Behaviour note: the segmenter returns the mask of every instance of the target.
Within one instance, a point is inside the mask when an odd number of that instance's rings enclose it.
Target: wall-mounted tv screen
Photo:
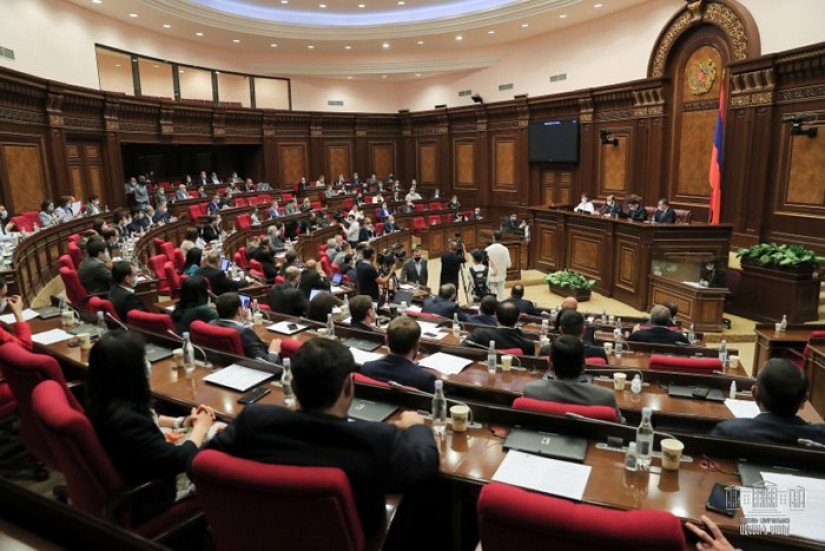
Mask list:
[[[528,132],[528,154],[530,162],[575,163],[579,162],[579,126],[577,118],[565,118],[530,122]]]

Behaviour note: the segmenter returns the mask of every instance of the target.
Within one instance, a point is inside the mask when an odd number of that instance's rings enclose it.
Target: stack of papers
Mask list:
[[[48,345],[63,341],[72,338],[72,335],[61,329],[58,328],[32,335],[33,342],[43,345]]]
[[[495,481],[579,501],[582,499],[589,477],[591,466],[572,463],[525,453],[520,451],[510,450],[492,478]]]
[[[418,320],[416,320],[419,325],[421,329],[422,333],[430,332],[431,333],[438,333],[438,324],[436,323],[429,322]]]
[[[307,328],[309,326],[298,324],[293,322],[287,321],[282,321],[268,326],[267,329],[271,331],[283,334],[290,335],[297,333]],[[295,326],[291,329],[290,326]]]
[[[27,321],[37,318],[39,316],[38,312],[28,308],[25,308],[22,313],[24,320]],[[7,324],[11,324],[15,323],[15,318],[13,313],[0,316],[0,322]]]
[[[274,374],[234,364],[231,364],[203,378],[203,380],[216,385],[226,387],[240,392],[244,392],[273,377]]]
[[[429,356],[417,363],[421,366],[432,369],[446,375],[454,375],[460,373],[464,368],[473,363],[473,360],[441,352],[439,352]]]
[[[353,355],[356,365],[362,365],[367,362],[376,360],[380,359],[384,357],[384,355],[379,353],[365,351],[354,347],[349,347],[349,349]]]
[[[734,416],[736,418],[753,418],[760,414],[760,409],[755,401],[749,400],[726,399],[724,403]]]

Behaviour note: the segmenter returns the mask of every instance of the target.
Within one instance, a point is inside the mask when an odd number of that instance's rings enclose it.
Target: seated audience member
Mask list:
[[[384,223],[383,230],[383,234],[389,234],[399,230],[394,217],[395,216],[389,215]]]
[[[391,213],[387,205],[382,200],[379,204],[381,205],[376,209],[376,217],[379,221],[387,219],[391,214]]]
[[[555,378],[541,380],[528,383],[524,389],[524,397],[571,404],[586,405],[605,405],[615,408],[620,419],[621,415],[617,405],[613,389],[579,381],[585,369],[585,354],[584,345],[580,339],[573,335],[560,335],[555,339],[550,356],[552,368]],[[581,315],[576,312],[568,315]]]
[[[262,191],[259,186],[256,186],[254,182],[251,178],[247,178],[244,182],[244,192],[249,193],[257,191]]]
[[[132,234],[139,234],[148,230],[151,225],[151,221],[144,211],[145,210],[135,210],[132,214],[131,221],[128,226],[129,232]]]
[[[246,244],[245,255],[248,260],[258,260],[258,254],[260,250],[260,240],[257,235],[253,235],[246,239]]]
[[[711,436],[743,440],[789,445],[796,445],[798,439],[808,439],[825,445],[825,423],[810,424],[796,415],[806,399],[808,388],[808,382],[804,371],[792,363],[782,358],[772,358],[765,363],[758,373],[755,384],[751,388],[751,392],[761,411],[756,417],[736,419],[721,422],[711,431]]]
[[[166,203],[162,203],[158,205],[157,210],[152,218],[152,222],[156,224],[167,224],[176,221],[176,218],[171,216]]]
[[[96,195],[91,195],[88,199],[85,206],[83,214],[85,216],[99,216],[102,212],[100,205],[100,198]]]
[[[405,197],[405,201],[421,201],[423,198],[417,190],[413,184]]]
[[[334,309],[339,307],[343,304],[342,300],[335,297],[332,293],[325,291],[320,291],[309,302],[305,317],[311,320],[326,323],[329,314],[332,314]]]
[[[178,185],[176,192],[175,190],[174,199],[176,201],[186,200],[190,199],[187,189],[186,184],[182,183]]]
[[[221,234],[221,227],[220,225],[221,221],[220,216],[208,216],[201,230],[201,239],[207,244],[218,239]]]
[[[452,222],[455,223],[464,222],[468,221],[468,219],[463,212],[459,211],[454,211],[453,216]]]
[[[80,249],[85,252],[88,241],[92,238],[102,238],[106,244],[107,250],[109,257],[113,258],[121,255],[121,244],[119,240],[119,235],[117,230],[112,228],[108,228],[103,230],[99,236],[97,235],[88,236],[84,242],[83,238],[79,244]]]
[[[31,337],[31,329],[23,314],[24,306],[22,299],[19,295],[7,295],[8,291],[8,286],[5,277],[0,276],[0,312],[6,308],[2,304],[3,301],[7,302],[15,321],[13,325],[14,331],[12,334],[0,326],[0,344],[12,342],[28,350],[32,350],[33,345]]]
[[[650,314],[650,319],[651,327],[646,329],[641,329],[632,333],[627,340],[630,342],[636,342],[666,344],[690,344],[687,338],[682,332],[669,329],[668,327],[671,323],[670,311],[665,306],[657,305],[652,308]]]
[[[459,210],[461,209],[461,205],[458,199],[457,195],[453,195],[447,206],[449,210]]]
[[[53,216],[57,223],[68,221],[74,217],[74,213],[72,209],[72,205],[75,200],[73,196],[62,196],[59,201],[58,205],[53,212]]]
[[[245,355],[248,357],[274,363],[280,363],[279,355],[281,344],[281,339],[274,339],[270,342],[268,347],[252,329],[244,325],[242,320],[245,319],[245,312],[241,305],[240,296],[234,292],[226,292],[217,297],[215,304],[219,318],[208,322],[213,325],[235,329],[240,335]]]
[[[425,287],[428,285],[428,275],[427,260],[422,257],[422,249],[420,245],[413,250],[413,256],[404,263],[401,270],[401,282],[419,285]]]
[[[466,321],[466,316],[460,312],[456,299],[456,287],[452,284],[444,284],[439,289],[439,294],[425,300],[421,312],[423,313],[436,314],[449,319],[452,319],[457,312],[460,321]]]
[[[594,214],[595,210],[594,206],[587,193],[582,193],[580,203],[574,208],[574,212],[581,213]]]
[[[243,279],[237,281],[230,279],[224,271],[220,269],[221,256],[218,251],[212,250],[207,256],[197,274],[201,275],[208,279],[213,294],[217,295],[221,295],[228,292],[235,291],[247,286],[248,282]]]
[[[376,236],[375,229],[370,217],[365,217],[364,222],[359,232],[359,242],[366,241],[370,240]]]
[[[298,287],[308,299],[313,290],[318,290],[329,291],[331,286],[330,282],[322,270],[320,263],[313,259],[311,259],[306,262],[304,271],[302,271]]]
[[[47,227],[57,223],[57,218],[55,214],[54,202],[48,199],[42,202],[40,211],[38,215],[39,223],[41,227]]]
[[[284,215],[283,211],[280,208],[277,200],[272,200],[270,206],[267,211],[269,218],[276,218],[280,217]]]
[[[197,186],[198,198],[202,199],[206,199],[208,196],[207,192],[205,191],[205,187],[202,183]]]
[[[511,295],[508,300],[514,304],[521,314],[525,314],[535,316],[540,316],[541,312],[532,301],[527,300],[523,298],[524,294],[524,287],[520,284],[515,284],[511,290]]]
[[[182,274],[190,277],[195,275],[200,270],[202,262],[202,250],[197,247],[193,247],[186,253],[184,266],[182,272]]]
[[[471,219],[473,221],[480,221],[484,220],[484,216],[483,215],[480,207],[475,207],[475,208],[472,214]]]
[[[355,256],[352,254],[345,255],[343,263],[341,264],[340,271],[343,275],[347,277],[351,286],[357,287],[358,282],[358,278],[354,260]]]
[[[207,210],[208,214],[212,214],[216,213],[221,210],[221,200],[218,194],[214,194],[211,199],[207,205]]]
[[[377,314],[373,304],[372,298],[366,295],[355,295],[349,302],[349,309],[351,317],[350,324],[350,328],[366,331],[374,331],[373,326],[377,318]]]
[[[285,215],[291,215],[300,213],[300,209],[297,203],[297,198],[293,198],[288,201],[285,210]]]
[[[172,312],[171,316],[179,334],[188,330],[192,321],[198,320],[208,323],[219,318],[214,306],[209,301],[209,297],[207,280],[202,276],[194,275],[182,281],[179,299]]]
[[[495,315],[498,303],[497,298],[494,294],[488,294],[483,296],[479,305],[479,314],[470,316],[467,319],[468,322],[476,324],[494,326],[498,325]]]
[[[559,333],[565,335],[571,335],[578,338],[583,339],[587,328],[583,315],[579,312],[575,310],[563,310],[559,320]],[[603,347],[594,345],[584,341],[585,358],[598,357],[604,359],[607,363],[608,359],[606,353]],[[548,345],[541,348],[539,356],[551,356],[552,345]]]
[[[640,199],[636,196],[632,196],[627,200],[628,208],[626,214],[629,219],[639,222],[645,222],[647,219],[647,212],[644,206],[640,204]]]
[[[672,224],[676,222],[676,218],[675,210],[670,206],[668,201],[665,197],[659,200],[657,208],[654,214],[654,223]]]
[[[137,310],[146,311],[146,309],[141,301],[136,297],[134,289],[137,284],[137,279],[138,273],[136,268],[131,262],[123,261],[118,261],[113,264],[112,271],[112,278],[114,285],[109,292],[108,297],[121,321],[126,321],[128,312],[132,310]]]
[[[410,386],[429,393],[433,393],[436,377],[432,372],[417,365],[414,361],[418,351],[419,342],[421,335],[421,328],[415,320],[406,316],[399,316],[392,320],[387,328],[386,342],[390,352],[382,358],[364,363],[361,369],[361,373],[376,380],[387,382],[391,381],[406,386]]]
[[[576,298],[572,296],[568,296],[563,299],[560,305],[560,307],[555,320],[552,320],[554,325],[554,329],[558,334],[560,327],[560,321],[562,314],[566,311],[570,310],[577,311],[578,307],[578,302]]]
[[[519,312],[515,305],[508,301],[497,303],[496,316],[499,326],[495,327],[474,329],[465,339],[462,343],[463,346],[475,345],[486,349],[491,341],[495,342],[494,347],[499,350],[504,349],[521,348],[523,355],[535,355],[535,342],[528,339],[521,329],[516,327],[519,316]]]
[[[198,229],[190,226],[185,231],[184,235],[184,239],[181,243],[179,247],[181,251],[185,258],[190,249],[194,248],[199,237]]]
[[[622,213],[622,208],[620,204],[615,200],[615,197],[612,193],[606,196],[606,201],[602,208],[600,209],[599,214],[606,217],[619,217]]]
[[[443,199],[443,196],[439,188],[435,188],[434,192],[432,193],[431,200],[436,201]]]
[[[312,211],[312,207],[310,198],[309,197],[305,197],[300,207],[300,211],[303,212],[308,212]]]
[[[339,270],[343,267],[346,256],[351,255],[352,251],[352,248],[348,241],[343,241],[340,245],[339,249],[334,252],[334,256],[328,256],[328,257],[334,265],[338,266]]]
[[[87,252],[87,256],[80,264],[78,268],[78,274],[80,281],[88,293],[97,295],[108,294],[112,285],[112,280],[111,261],[108,256],[106,243],[100,238],[96,237],[88,242],[86,248]]]
[[[274,252],[279,252],[285,250],[286,246],[282,237],[283,225],[279,222],[274,225],[269,226],[267,229],[267,241],[270,249]]]
[[[382,423],[362,421],[347,422],[347,413],[353,399],[354,387],[352,379],[355,363],[350,351],[339,342],[326,339],[312,339],[299,348],[292,359],[293,386],[300,408],[296,411],[273,405],[253,404],[244,408],[234,422],[212,440],[207,447],[238,456],[275,464],[336,467],[342,469],[349,480],[358,514],[367,540],[379,531],[385,520],[385,493],[409,491],[435,476],[438,470],[439,454],[431,431],[416,412],[404,412],[396,423]]]
[[[289,266],[284,268],[284,283],[274,285],[269,293],[269,303],[271,310],[275,313],[285,314],[293,316],[303,316],[306,312],[309,302],[307,296],[302,291],[298,289],[298,282],[301,272],[296,266]]]
[[[166,510],[175,502],[177,488],[176,477],[186,471],[214,422],[214,414],[208,406],[194,407],[188,417],[174,418],[155,414],[152,409],[152,398],[146,373],[146,359],[144,342],[138,333],[117,330],[102,335],[89,352],[86,412],[108,456],[129,485],[136,485],[158,479],[164,481],[136,494],[130,501],[132,522],[140,523]],[[191,433],[179,445],[166,441],[160,428],[192,427]]]
[[[274,255],[272,249],[267,246],[263,246],[258,254],[258,260],[260,263],[263,270],[265,280],[267,284],[272,284],[279,271],[275,261]]]

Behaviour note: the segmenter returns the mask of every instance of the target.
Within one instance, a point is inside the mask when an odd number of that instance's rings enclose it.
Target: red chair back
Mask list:
[[[33,232],[35,227],[34,221],[25,216],[19,215],[11,218],[11,220],[15,225],[18,231]]]
[[[579,503],[499,483],[490,483],[481,490],[477,505],[481,545],[484,551],[510,551],[514,549],[551,549],[555,551],[681,551],[686,548],[685,537],[680,520],[669,512],[652,510],[637,510],[621,511],[595,505]]]
[[[325,274],[329,276],[332,275],[332,266],[329,257],[325,255],[320,257],[320,261],[321,267]]]
[[[196,199],[199,198],[199,192],[196,190],[191,190],[187,192],[189,197],[192,198]]]
[[[302,341],[292,338],[283,338],[281,344],[281,355],[284,357],[292,357],[302,345]]]
[[[236,222],[237,228],[240,230],[244,230],[252,225],[251,216],[248,214],[242,214],[237,217]]]
[[[174,264],[177,272],[179,273],[182,271],[185,264],[185,258],[180,248],[174,248]]]
[[[166,257],[169,262],[175,262],[175,245],[171,242],[167,241],[162,244],[160,254],[161,250]]]
[[[649,361],[649,370],[671,371],[693,373],[710,373],[716,371],[723,371],[723,366],[721,361],[717,358],[710,358],[704,357],[700,358],[688,357],[682,357],[662,355],[651,355]]]
[[[390,388],[389,382],[380,381],[367,376],[363,374],[358,372],[353,372],[353,380],[358,383],[368,384],[385,388]]]
[[[240,197],[235,199],[235,206],[248,206],[248,201],[244,198],[240,198]]]
[[[618,421],[618,414],[615,408],[609,406],[595,405],[581,405],[564,403],[523,397],[519,397],[513,402],[512,407],[516,409],[559,416],[563,416],[567,413],[573,413],[593,419],[598,419],[608,421]]]
[[[75,243],[79,242],[82,238],[83,237],[79,234],[75,233],[68,236],[68,241],[71,242]]]
[[[420,236],[421,230],[427,228],[427,223],[423,217],[414,217],[412,221],[412,227],[414,235]]]
[[[353,198],[349,197],[345,199],[344,204],[344,209],[348,211],[352,209],[353,203],[354,203]]]
[[[442,207],[441,203],[437,202],[432,202],[428,204],[428,209],[431,210],[440,210],[443,208]]]
[[[291,193],[282,193],[281,196],[281,202],[285,202],[289,201],[293,198],[293,194]]]
[[[442,219],[440,215],[430,215],[428,218],[428,224],[431,225],[437,225],[442,223]]]
[[[520,355],[524,355],[523,351],[520,347],[516,347],[514,348],[496,349],[500,354],[509,355],[519,356]]]
[[[593,357],[587,357],[585,361],[586,365],[608,365],[608,363],[604,358],[597,356]]]
[[[383,234],[384,227],[384,223],[380,222],[376,223],[375,224],[375,234],[379,236]]]
[[[197,345],[234,354],[244,356],[244,351],[240,335],[235,329],[227,327],[223,327],[206,323],[200,320],[194,320],[190,326],[190,334],[192,342]]]
[[[74,261],[71,256],[67,254],[68,255],[61,255],[58,260],[60,268],[66,268],[72,270],[76,270],[76,265],[75,267]]]
[[[108,314],[112,315],[115,319],[120,320],[120,319],[111,301],[97,296],[91,296],[89,299],[88,306],[91,311],[96,313],[101,311]]]
[[[279,275],[278,274],[275,278],[274,283],[277,284],[282,284],[285,282],[285,278],[283,276]]]
[[[165,269],[165,265],[168,260],[165,254],[158,255],[155,255],[149,258],[148,265],[152,272],[158,279],[158,293],[167,295],[171,294],[171,291],[169,281],[166,276]]]
[[[319,201],[314,201],[316,202],[311,202],[311,206],[312,210],[321,210],[323,207],[322,203]]]
[[[78,268],[83,259],[83,254],[79,246],[75,243],[67,243],[67,248],[68,252],[74,263]]]
[[[166,242],[165,240],[157,237],[156,237],[152,239],[156,254],[163,254],[164,250],[163,247]]]
[[[261,525],[278,534],[278,549],[310,549],[318,551],[362,551],[364,544],[364,536],[347,476],[341,469],[326,467],[307,467],[266,464],[232,456],[215,450],[204,450],[195,457],[192,466],[193,477],[198,490],[198,498],[210,526],[216,549],[261,549]]]
[[[188,214],[190,223],[195,224],[198,220],[201,214],[201,212],[199,204],[189,205],[188,209]]]
[[[169,286],[170,293],[173,295],[180,291],[181,285],[181,278],[173,262],[166,262],[164,265],[164,273]]]
[[[34,227],[40,226],[39,211],[25,211],[20,214],[25,217],[31,221]]]
[[[234,260],[236,264],[240,267],[244,269],[248,269],[249,265],[248,259],[246,255],[246,247],[240,247],[234,256]],[[237,261],[240,257],[240,262]]]
[[[77,271],[63,267],[59,268],[60,277],[64,284],[68,301],[76,308],[82,310],[86,308],[88,297],[88,293],[80,280]]]
[[[12,418],[15,414],[17,409],[17,405],[11,390],[10,385],[4,381],[0,385],[0,421],[4,421]]]
[[[134,309],[127,312],[127,323],[134,328],[164,335],[167,335],[167,330],[176,331],[175,327],[170,316],[162,313],[152,313]]]

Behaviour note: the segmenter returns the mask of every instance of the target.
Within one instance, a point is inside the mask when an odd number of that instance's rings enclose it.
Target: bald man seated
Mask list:
[[[524,299],[524,286],[520,284],[517,284],[512,287],[509,301],[514,304],[521,314],[536,316],[540,316],[541,312],[536,306],[534,302]]]
[[[637,342],[663,344],[680,344],[689,345],[690,343],[685,335],[679,331],[668,329],[672,323],[670,310],[664,306],[659,305],[653,307],[650,313],[650,319],[651,327],[633,332],[628,339],[629,342]]]
[[[310,297],[313,290],[318,290],[329,291],[331,287],[330,281],[326,277],[319,263],[315,259],[306,261],[305,268],[301,274],[298,287],[308,299]]]
[[[561,317],[564,312],[569,310],[576,311],[578,310],[578,302],[576,298],[572,296],[568,296],[563,299],[560,305],[560,308],[554,321],[554,327],[556,332],[559,333],[560,321]]]

